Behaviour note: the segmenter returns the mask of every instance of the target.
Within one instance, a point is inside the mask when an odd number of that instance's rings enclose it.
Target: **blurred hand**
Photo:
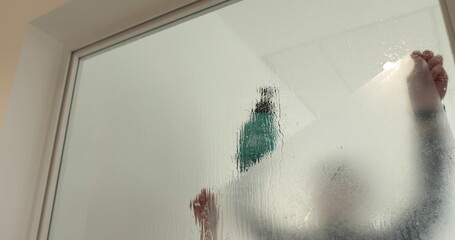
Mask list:
[[[216,202],[215,195],[208,190],[202,189],[200,194],[190,203],[190,208],[193,209],[196,222],[199,223],[200,228],[200,240],[216,240],[216,229],[219,217],[219,213],[216,206]]]
[[[414,51],[411,55],[415,63],[415,66],[408,79],[408,84],[411,101],[415,111],[426,111],[435,110],[440,105],[440,101],[445,97],[447,91],[448,77],[444,68],[443,67],[443,59],[441,55],[434,56],[433,52],[427,50],[422,53],[419,51]]]

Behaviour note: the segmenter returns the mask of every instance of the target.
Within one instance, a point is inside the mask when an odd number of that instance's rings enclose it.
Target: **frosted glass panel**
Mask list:
[[[82,58],[79,66],[49,235],[50,240],[71,239],[84,240],[165,239],[234,240],[352,239],[453,239],[455,224],[455,200],[453,185],[453,138],[451,130],[455,123],[455,89],[446,79],[455,76],[455,70],[438,2],[434,0],[373,1],[357,0],[344,1],[244,0],[153,34],[147,34],[104,52]],[[429,49],[444,58],[417,54],[411,57],[411,51]]]

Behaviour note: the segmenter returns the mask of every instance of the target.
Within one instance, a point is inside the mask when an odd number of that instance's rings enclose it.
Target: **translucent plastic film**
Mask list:
[[[236,239],[434,239],[435,230],[447,217],[447,209],[453,200],[451,187],[453,160],[453,143],[452,136],[439,95],[428,67],[423,59],[406,56],[397,62],[394,67],[377,75],[345,102],[339,103],[336,110],[316,121],[293,137],[285,141],[280,150],[272,153],[259,164],[255,165],[222,190],[220,196],[226,206],[219,217],[225,226],[216,229],[222,240],[236,232]],[[239,223],[246,225],[239,229]]]
[[[315,1],[289,0],[242,0],[227,4],[159,29],[80,59],[65,139],[49,234],[49,240],[302,240],[413,239],[452,240],[455,235],[455,212],[451,128],[455,127],[455,67],[437,0],[354,0],[344,1],[322,0]],[[411,57],[413,50],[426,51],[426,55]]]

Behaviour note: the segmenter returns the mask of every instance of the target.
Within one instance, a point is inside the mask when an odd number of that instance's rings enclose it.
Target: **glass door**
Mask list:
[[[375,1],[371,0],[332,1],[272,0],[243,0],[152,34],[147,33],[104,51],[80,58],[52,215],[49,239],[105,240],[186,239],[203,240],[248,239],[452,239],[455,223],[451,127],[455,126],[455,88],[446,80],[455,77],[454,63],[439,4],[436,0]]]

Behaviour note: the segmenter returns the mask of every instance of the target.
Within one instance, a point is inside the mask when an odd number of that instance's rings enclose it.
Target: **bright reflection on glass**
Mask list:
[[[393,62],[387,62],[383,65],[383,69],[385,70],[389,70],[395,67],[395,63]]]
[[[256,240],[329,239],[432,239],[451,240],[455,229],[455,205],[452,151],[454,146],[450,126],[454,126],[455,93],[446,76],[454,77],[454,66],[438,3],[434,0],[373,1],[355,0],[349,1],[245,0],[102,53],[81,60],[62,162],[49,239],[117,240],[132,239]],[[411,51],[427,49],[434,51],[417,53],[411,57]]]

